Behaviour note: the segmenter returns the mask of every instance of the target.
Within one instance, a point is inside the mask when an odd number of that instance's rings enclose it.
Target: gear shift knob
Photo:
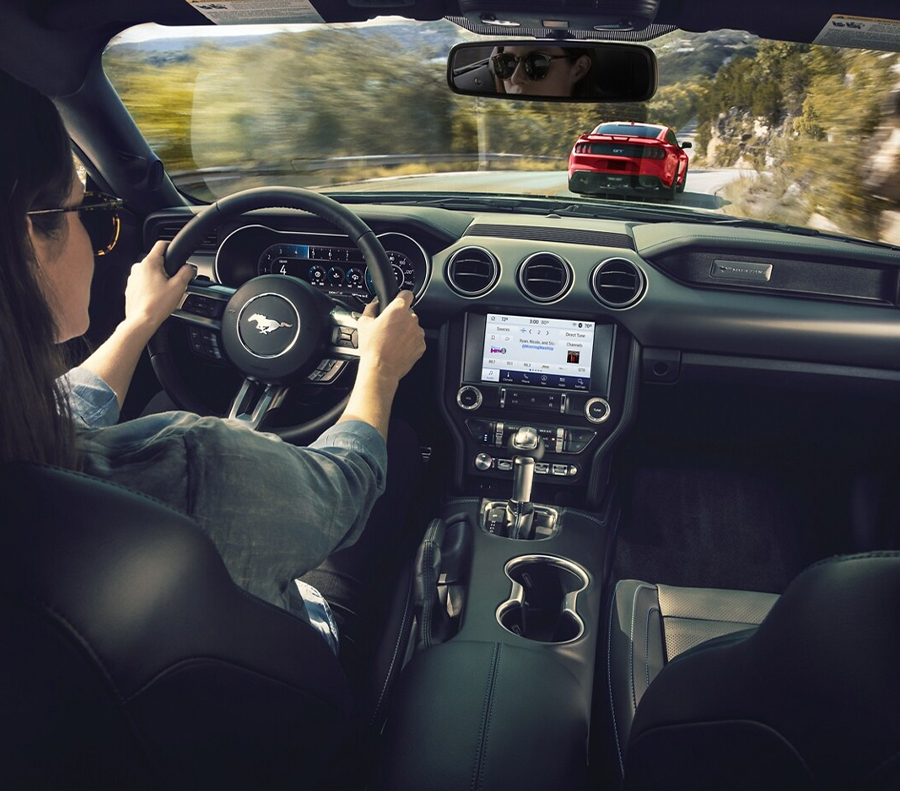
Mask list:
[[[535,460],[543,457],[544,447],[543,442],[536,428],[529,426],[521,426],[510,438],[508,446],[513,453],[513,491],[507,505],[508,521],[508,536],[517,539],[530,539],[533,534],[533,521],[534,507],[531,501],[533,479],[535,468]]]
[[[516,502],[523,503],[529,502],[531,497],[535,462],[533,458],[520,456],[516,456],[513,461],[513,488],[511,500]]]
[[[522,426],[511,436],[509,446],[511,450],[518,454],[534,457],[535,452],[540,451],[542,456],[543,444],[537,429],[530,426]]]

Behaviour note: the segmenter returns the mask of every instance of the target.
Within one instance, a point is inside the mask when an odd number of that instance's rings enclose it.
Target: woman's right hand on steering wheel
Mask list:
[[[360,356],[360,372],[374,373],[396,382],[403,378],[423,354],[426,348],[423,329],[419,325],[418,318],[412,308],[413,294],[407,290],[402,292],[376,316],[376,301],[368,304],[359,321],[358,333]]]

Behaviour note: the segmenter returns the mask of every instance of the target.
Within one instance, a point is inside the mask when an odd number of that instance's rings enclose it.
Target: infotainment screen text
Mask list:
[[[498,314],[487,314],[482,360],[481,381],[494,382],[577,390],[589,390],[594,336],[594,322],[539,318]]]

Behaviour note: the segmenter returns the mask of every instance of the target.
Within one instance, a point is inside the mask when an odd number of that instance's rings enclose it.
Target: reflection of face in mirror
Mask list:
[[[567,97],[593,94],[593,86],[589,78],[593,63],[590,51],[585,49],[536,45],[527,46],[497,47],[491,57],[491,65],[498,92],[508,94]]]

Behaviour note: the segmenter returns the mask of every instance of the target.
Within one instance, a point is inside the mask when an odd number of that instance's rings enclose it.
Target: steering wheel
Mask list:
[[[189,325],[192,346],[233,365],[242,374],[242,383],[231,404],[228,416],[257,429],[271,410],[280,406],[290,386],[302,382],[313,387],[327,388],[359,353],[356,332],[359,314],[346,310],[310,284],[288,275],[267,274],[255,277],[236,289],[199,280],[192,281],[179,308],[171,316]],[[386,252],[373,231],[351,211],[331,198],[298,187],[251,188],[212,203],[181,229],[165,251],[165,269],[170,276],[179,270],[204,238],[228,220],[254,210],[269,208],[299,209],[315,215],[342,230],[363,254],[380,305],[387,305],[399,292]],[[181,409],[203,413],[206,408],[184,381],[172,358],[170,340],[171,322],[165,322],[149,344],[152,365],[164,390]],[[302,442],[319,434],[339,417],[348,401],[346,396],[320,416],[292,426],[269,429],[287,441]]]

